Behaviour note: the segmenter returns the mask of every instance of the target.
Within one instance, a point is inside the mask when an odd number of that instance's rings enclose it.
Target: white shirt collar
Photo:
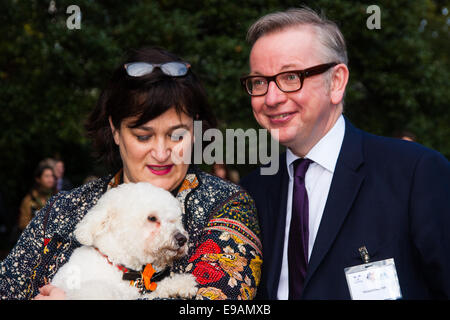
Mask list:
[[[305,157],[315,162],[314,163],[319,165],[332,173],[334,173],[335,168],[345,133],[345,121],[342,114],[331,129],[308,153]],[[286,162],[289,175],[291,179],[293,175],[293,168],[292,163],[299,158],[289,149],[286,150]]]

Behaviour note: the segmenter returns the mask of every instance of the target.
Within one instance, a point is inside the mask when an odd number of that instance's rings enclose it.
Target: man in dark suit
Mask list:
[[[72,189],[73,188],[72,184],[70,180],[64,176],[65,172],[65,165],[63,161],[61,160],[56,160],[54,167],[54,171],[56,179],[56,188],[57,192],[67,190],[67,191]]]
[[[258,168],[240,182],[252,195],[257,205],[261,228],[264,260],[261,283],[256,296],[266,299],[448,299],[450,295],[450,168],[448,160],[440,154],[415,143],[376,136],[357,129],[343,115],[343,99],[349,75],[344,38],[336,25],[306,8],[271,14],[261,18],[249,28],[248,39],[252,47],[250,55],[250,76],[242,78],[242,84],[250,95],[254,115],[259,124],[270,131],[279,142],[287,147],[287,151],[280,156],[278,173],[264,176]],[[378,282],[368,288],[375,275]],[[357,266],[357,272],[345,268]]]

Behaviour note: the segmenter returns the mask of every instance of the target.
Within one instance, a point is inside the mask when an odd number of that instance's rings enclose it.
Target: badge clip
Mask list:
[[[364,246],[363,246],[358,249],[358,250],[360,254],[361,258],[365,264],[369,263],[370,262],[370,258],[367,248]]]

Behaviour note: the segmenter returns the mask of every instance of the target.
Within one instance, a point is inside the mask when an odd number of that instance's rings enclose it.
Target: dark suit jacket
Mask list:
[[[303,292],[303,299],[351,299],[343,268],[363,264],[357,248],[366,245],[372,261],[394,258],[403,299],[419,299],[450,298],[450,165],[447,159],[440,154],[415,143],[372,135],[355,128],[346,118],[346,130],[323,215],[310,259]],[[256,202],[262,234],[263,256],[262,278],[257,297],[263,299],[276,299],[282,260],[286,218],[286,206],[288,179],[285,153],[280,156],[280,169],[276,175],[261,177],[259,168],[241,181],[242,186],[247,189]]]

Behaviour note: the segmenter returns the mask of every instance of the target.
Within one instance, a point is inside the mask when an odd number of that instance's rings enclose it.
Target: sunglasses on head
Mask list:
[[[153,72],[155,68],[158,68],[166,75],[174,77],[179,77],[184,76],[187,74],[191,64],[184,62],[169,62],[160,64],[143,62],[132,62],[124,65],[124,69],[125,68],[128,75],[132,77],[139,77],[147,75]]]

